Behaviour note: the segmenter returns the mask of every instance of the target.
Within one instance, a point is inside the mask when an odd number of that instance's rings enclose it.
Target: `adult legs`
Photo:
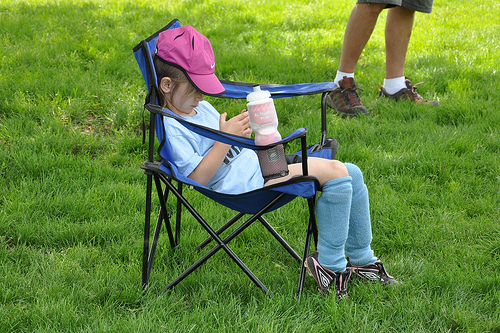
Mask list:
[[[385,79],[391,79],[400,77],[404,77],[404,69],[406,56],[414,21],[415,11],[402,7],[393,7],[388,10],[385,29],[386,63],[386,70]]]
[[[362,52],[367,43],[370,38],[380,13],[386,6],[386,4],[357,4],[353,9],[347,23],[344,38],[341,54],[340,64],[333,82],[339,84],[338,88],[328,94],[326,103],[344,117],[349,116],[353,117],[362,114],[369,114],[367,108],[363,105],[357,92],[358,88],[354,81],[354,74],[357,63]]]
[[[340,60],[339,71],[347,73],[354,73],[356,65],[363,50],[371,36],[377,21],[380,12],[385,8],[386,4],[357,4],[353,9],[351,13],[346,26]]]
[[[407,99],[419,104],[426,104],[436,106],[440,104],[435,101],[424,100],[416,91],[410,81],[406,79],[404,73],[406,56],[414,22],[415,11],[404,7],[395,7],[389,9],[387,16],[385,31],[386,51],[386,72],[383,86],[380,95],[388,97],[396,100]]]

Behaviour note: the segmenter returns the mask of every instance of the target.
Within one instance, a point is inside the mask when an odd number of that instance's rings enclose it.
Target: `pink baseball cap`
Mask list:
[[[178,28],[170,29],[160,33],[158,39],[155,54],[167,63],[175,66],[183,70],[192,84],[200,91],[204,94],[216,96],[223,94],[225,90],[221,83],[214,73],[215,63],[215,59],[212,47],[210,41],[191,26],[185,26]]]

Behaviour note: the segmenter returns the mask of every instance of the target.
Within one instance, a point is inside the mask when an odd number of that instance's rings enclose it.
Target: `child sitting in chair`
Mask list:
[[[336,296],[341,299],[347,297],[347,287],[352,275],[371,281],[379,281],[385,284],[397,284],[396,280],[387,273],[382,262],[375,257],[370,245],[372,238],[368,193],[361,170],[355,165],[327,159],[308,157],[309,174],[316,177],[323,189],[316,205],[318,232],[318,251],[310,254],[304,264],[318,284],[321,293],[335,291]],[[226,113],[219,114],[209,103],[203,100],[203,95],[217,96],[226,92],[214,72],[215,63],[213,49],[208,39],[190,26],[160,32],[153,60],[156,71],[161,105],[190,122],[198,124],[235,135],[249,137],[252,133],[247,112],[243,112],[228,120]],[[263,187],[264,181],[256,153],[248,149],[243,149],[209,139],[189,131],[174,119],[165,116],[164,125],[175,163],[181,173],[193,180],[216,191],[227,193],[241,193]],[[302,175],[301,163],[289,165],[289,176],[265,183],[284,181],[295,175]]]

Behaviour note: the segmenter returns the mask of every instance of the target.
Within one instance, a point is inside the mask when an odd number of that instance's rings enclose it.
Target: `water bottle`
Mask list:
[[[260,86],[255,86],[252,93],[247,95],[247,109],[249,116],[251,128],[255,134],[255,145],[268,145],[281,140],[281,136],[278,130],[278,120],[276,111],[273,100],[269,91],[265,90],[261,90]],[[286,176],[289,172],[285,157],[283,145],[281,144],[266,150],[258,150],[257,153],[263,176],[266,181],[270,179]]]
[[[260,86],[253,87],[253,92],[247,95],[247,108],[249,115],[252,129],[255,134],[255,143],[258,145],[268,145],[281,140],[281,136],[278,131],[278,119],[273,100],[269,91],[265,90],[261,90]]]

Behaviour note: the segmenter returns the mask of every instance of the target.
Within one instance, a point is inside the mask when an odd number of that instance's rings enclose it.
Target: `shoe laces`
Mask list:
[[[348,284],[351,279],[352,273],[352,271],[348,270],[345,271],[347,272],[339,273],[334,273],[335,275],[334,280],[333,278],[331,287],[335,292],[336,295],[338,299],[348,299],[347,288],[348,288]]]
[[[355,85],[349,85],[341,90],[340,92],[343,97],[347,103],[350,103],[356,106],[358,106],[362,104],[358,94],[357,94],[356,90],[358,90],[362,91],[364,90]]]
[[[376,262],[375,264],[378,268],[380,273],[378,274],[386,276],[389,279],[393,279],[393,277],[392,276],[388,274],[387,270],[385,268],[384,264],[381,262]]]
[[[421,82],[414,84],[413,85],[409,79],[406,79],[408,89],[411,96],[409,96],[415,98],[415,100],[422,100],[423,98],[416,90],[418,85],[419,85],[425,82]]]

